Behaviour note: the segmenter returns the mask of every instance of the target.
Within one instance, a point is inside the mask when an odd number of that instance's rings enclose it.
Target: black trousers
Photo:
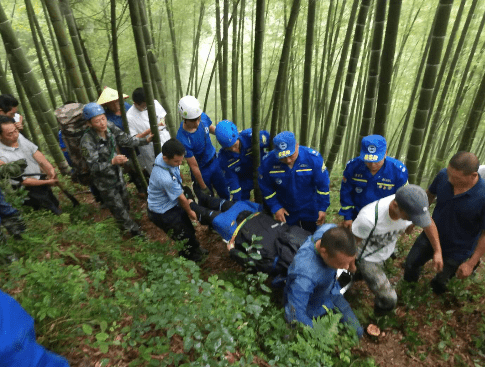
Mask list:
[[[153,212],[148,209],[148,219],[164,231],[169,237],[175,241],[185,241],[183,249],[179,251],[179,255],[190,258],[192,254],[194,254],[200,246],[200,244],[196,238],[195,230],[189,217],[183,208],[178,205],[162,214]]]
[[[41,186],[29,186],[25,188],[28,190],[28,196],[24,203],[26,205],[33,207],[34,210],[44,209],[52,211],[55,215],[59,215],[63,212],[59,208],[59,202],[53,193],[51,187],[46,185]]]

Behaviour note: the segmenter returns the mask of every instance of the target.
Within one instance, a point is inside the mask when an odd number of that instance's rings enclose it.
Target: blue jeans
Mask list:
[[[429,240],[423,231],[417,238],[406,259],[405,266],[404,280],[408,282],[417,282],[423,265],[433,258],[434,251]],[[444,266],[442,271],[435,276],[431,282],[431,285],[434,293],[441,294],[447,290],[447,284],[450,279],[454,277],[458,268],[463,262],[452,259],[443,257]]]

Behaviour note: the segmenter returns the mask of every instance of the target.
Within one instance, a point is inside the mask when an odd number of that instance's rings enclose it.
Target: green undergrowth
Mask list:
[[[335,313],[316,321],[314,329],[288,326],[284,320],[282,306],[273,302],[271,289],[264,284],[268,277],[261,273],[256,274],[234,273],[227,276],[203,276],[195,263],[166,255],[169,244],[136,239],[123,240],[112,218],[99,222],[92,220],[95,209],[82,203],[78,208],[66,207],[61,217],[45,212],[25,213],[28,229],[22,240],[9,239],[7,244],[1,247],[0,257],[5,259],[15,253],[19,260],[0,265],[0,288],[14,296],[35,320],[38,340],[48,348],[66,356],[74,366],[83,360],[108,365],[129,361],[130,366],[253,366],[270,364],[276,366],[324,366],[373,365],[352,355],[351,349],[358,341],[355,333],[339,323],[340,315]]]

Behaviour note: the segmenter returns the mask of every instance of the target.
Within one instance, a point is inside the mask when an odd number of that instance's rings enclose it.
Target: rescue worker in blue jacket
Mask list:
[[[308,231],[313,233],[317,226],[325,223],[326,210],[330,204],[329,189],[329,175],[321,155],[316,151],[307,147],[301,146],[296,142],[294,134],[288,130],[276,135],[273,141],[275,149],[267,154],[258,170],[259,172],[258,181],[266,204],[274,215],[276,220],[293,225],[298,225]]]
[[[214,134],[216,127],[212,125],[211,119],[202,111],[199,101],[193,96],[185,96],[179,101],[178,108],[183,120],[177,133],[176,137],[184,146],[186,151],[185,158],[191,170],[194,190],[195,194],[199,197],[199,192],[209,195],[213,194],[212,186],[214,187],[220,197],[224,199],[229,199],[229,190],[223,173],[220,167],[215,148],[212,143],[210,137],[210,133]]]
[[[348,228],[352,228],[352,223],[362,208],[368,204],[380,199],[396,193],[397,190],[408,183],[408,171],[405,165],[397,159],[387,156],[387,143],[385,138],[379,135],[370,135],[362,139],[360,156],[353,159],[348,162],[344,171],[341,184],[340,195],[341,208],[339,214],[344,217],[344,226]]]
[[[342,227],[337,227],[333,224],[324,224],[313,235],[308,237],[296,254],[289,268],[284,291],[285,317],[287,322],[297,321],[313,328],[313,318],[317,318],[326,314],[328,309],[338,309],[342,315],[341,321],[350,324],[361,338],[363,334],[363,329],[348,303],[340,292],[341,288],[337,279],[337,269],[346,269],[354,270],[354,263],[357,250],[353,236],[350,230]]]
[[[0,291],[0,365],[6,367],[68,367],[69,365],[65,359],[47,350],[36,342],[34,326],[34,321],[30,315],[23,309],[19,303],[6,293]]]
[[[222,148],[220,149],[219,154],[220,167],[224,172],[227,184],[229,185],[229,191],[232,196],[234,201],[246,200],[250,200],[250,193],[253,188],[253,179],[252,175],[253,169],[252,138],[252,128],[244,130],[239,133],[236,126],[232,121],[224,120],[218,123],[215,130],[215,134],[218,141]],[[268,144],[261,141],[269,134],[265,131],[261,131],[260,136],[260,151]],[[260,159],[262,158],[261,152]]]

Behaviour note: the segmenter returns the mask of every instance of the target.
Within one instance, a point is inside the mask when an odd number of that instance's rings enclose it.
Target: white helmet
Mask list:
[[[199,101],[193,96],[188,95],[180,99],[178,106],[179,111],[183,119],[195,119],[202,115],[202,110]]]

